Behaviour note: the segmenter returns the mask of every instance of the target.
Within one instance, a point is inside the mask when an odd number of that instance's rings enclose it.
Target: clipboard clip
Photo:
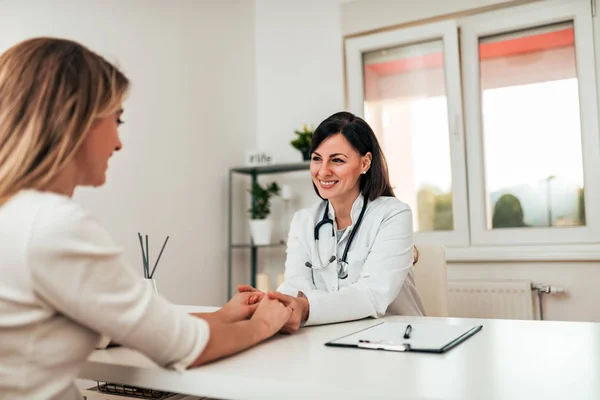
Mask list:
[[[388,341],[379,341],[359,340],[357,346],[359,348],[378,350],[392,351],[405,352],[410,351],[410,344],[406,343],[401,344]]]

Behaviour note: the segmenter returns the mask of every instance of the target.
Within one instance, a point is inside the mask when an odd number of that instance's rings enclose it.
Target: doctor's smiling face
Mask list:
[[[353,204],[360,192],[368,201],[372,201],[381,196],[395,196],[390,183],[386,160],[374,132],[365,120],[351,113],[342,111],[334,114],[322,121],[314,131],[311,143],[311,159],[310,168],[315,191],[323,200],[329,200],[335,210],[336,218],[340,215],[350,215]]]
[[[312,153],[310,166],[313,182],[322,198],[332,201],[333,203],[340,202],[345,203],[349,201],[353,201],[358,197],[360,190],[359,184],[361,175],[368,170],[371,162],[371,153],[367,153],[362,156],[351,144],[342,133],[337,133],[326,138],[320,144]]]

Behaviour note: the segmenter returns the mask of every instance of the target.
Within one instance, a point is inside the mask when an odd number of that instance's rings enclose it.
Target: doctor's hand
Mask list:
[[[263,295],[265,293],[249,285],[238,285],[238,293],[245,293],[250,292],[259,293]]]
[[[261,292],[250,292],[238,293],[232,297],[233,298],[219,310],[217,312],[223,321],[231,323],[249,319],[255,312],[258,306],[258,304],[265,295]]]
[[[293,309],[289,319],[282,328],[280,332],[288,334],[295,333],[300,327],[302,322],[308,320],[309,310],[309,303],[307,298],[302,296],[296,297],[291,296],[278,292],[269,292],[268,297],[279,301],[287,307]]]
[[[260,322],[265,329],[266,337],[269,337],[280,331],[283,326],[289,319],[292,313],[292,310],[281,302],[276,300],[271,299],[267,296],[263,296],[262,300],[258,304],[255,312],[250,321],[255,321]]]

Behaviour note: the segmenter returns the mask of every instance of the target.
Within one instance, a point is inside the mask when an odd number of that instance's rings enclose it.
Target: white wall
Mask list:
[[[279,161],[301,161],[300,153],[288,143],[294,138],[293,131],[300,128],[305,123],[316,125],[332,113],[342,110],[344,103],[343,70],[343,42],[340,32],[340,0],[307,0],[303,1],[277,0],[256,0],[256,41],[257,145],[262,148],[271,148]]]
[[[290,145],[295,129],[300,129],[304,123],[316,126],[331,114],[344,109],[343,63],[343,42],[341,34],[339,4],[344,0],[256,0],[256,91],[257,95],[256,126],[258,149],[271,150],[278,162],[301,162],[301,153]],[[319,199],[314,193],[308,172],[261,177],[265,183],[274,180],[281,184],[292,184],[295,195],[290,205],[290,210],[296,210],[314,203]],[[260,249],[259,260],[261,265],[275,280],[275,274],[283,272],[285,250],[281,249]],[[283,214],[282,201],[276,198],[273,202],[273,217],[276,221],[275,237],[284,237],[283,228],[292,216]]]
[[[217,305],[225,301],[227,249],[226,179],[228,167],[242,163],[245,149],[255,145],[255,111],[254,6],[252,1],[186,0],[105,0],[101,1],[59,0],[48,2],[29,0],[5,0],[0,3],[0,51],[26,38],[42,35],[61,36],[79,41],[120,64],[133,83],[131,96],[125,104],[124,125],[121,131],[124,149],[111,160],[107,184],[104,188],[79,190],[75,196],[96,215],[126,252],[142,276],[140,248],[137,237],[138,230],[151,235],[151,257],[155,258],[166,235],[171,236],[156,274],[159,291],[175,303]]]
[[[343,4],[341,8],[342,18],[342,32],[344,36],[375,30],[441,16],[468,11],[507,6],[539,0],[421,0],[357,0]]]

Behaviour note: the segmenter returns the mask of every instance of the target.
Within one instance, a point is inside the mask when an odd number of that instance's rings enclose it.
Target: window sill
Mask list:
[[[573,244],[571,245],[541,245],[503,246],[485,247],[481,246],[461,247],[446,247],[446,258],[448,262],[477,262],[534,261],[600,261],[600,244]]]

